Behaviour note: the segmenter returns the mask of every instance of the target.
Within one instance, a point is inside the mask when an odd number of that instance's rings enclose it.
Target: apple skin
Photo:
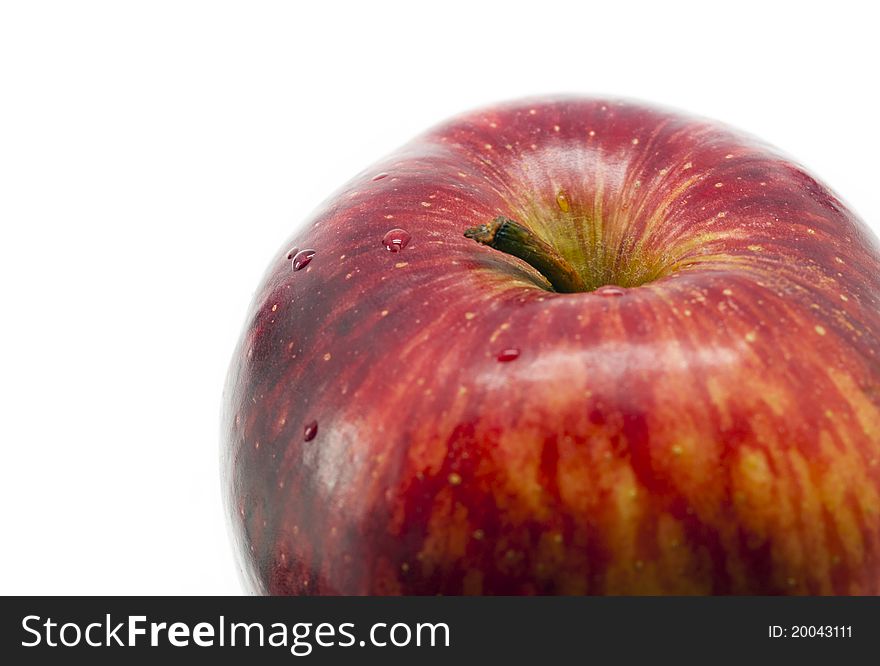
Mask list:
[[[769,146],[720,124],[630,102],[569,97],[527,100],[469,113],[431,130],[356,177],[329,199],[275,255],[253,301],[226,383],[222,429],[222,479],[235,545],[246,588],[258,594],[879,594],[880,573],[880,246],[867,227],[825,186]],[[570,257],[583,252],[598,281],[625,285],[623,289],[561,294],[525,262],[463,237],[463,231],[501,214],[520,221]],[[394,227],[408,231],[412,239],[400,252],[388,251],[381,240]],[[287,252],[294,246],[316,251],[306,267],[294,271]]]

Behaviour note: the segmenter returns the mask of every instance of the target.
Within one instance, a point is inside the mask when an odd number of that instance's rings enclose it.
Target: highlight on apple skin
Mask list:
[[[520,101],[468,113],[428,131],[356,177],[331,197],[275,255],[257,292],[228,374],[222,425],[222,480],[239,564],[249,592],[276,594],[879,594],[880,573],[880,243],[828,187],[774,148],[717,123],[631,102],[571,97]]]

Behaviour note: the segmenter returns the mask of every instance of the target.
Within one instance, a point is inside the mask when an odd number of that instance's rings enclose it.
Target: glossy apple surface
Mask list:
[[[877,240],[831,191],[773,148],[716,123],[617,100],[565,98],[520,102],[469,113],[429,131],[343,186],[274,257],[256,296],[228,375],[223,422],[223,482],[240,565],[251,592],[280,594],[879,594],[880,576],[880,248]],[[587,291],[557,294],[546,277],[518,258],[466,238],[463,232],[501,216],[513,219],[556,250]]]

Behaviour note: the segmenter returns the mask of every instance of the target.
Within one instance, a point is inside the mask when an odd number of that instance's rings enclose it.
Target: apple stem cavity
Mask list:
[[[561,293],[573,293],[589,291],[588,287],[574,267],[549,244],[520,223],[504,216],[498,216],[489,223],[470,228],[464,232],[464,236],[499,251],[516,257],[526,262],[548,280],[554,291]]]

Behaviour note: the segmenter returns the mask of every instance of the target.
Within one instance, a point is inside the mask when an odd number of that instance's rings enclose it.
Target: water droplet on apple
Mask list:
[[[399,252],[403,250],[411,240],[411,234],[405,230],[399,228],[395,228],[388,231],[384,236],[382,242],[386,249],[392,252]]]
[[[308,442],[314,439],[317,434],[318,430],[318,425],[317,421],[313,420],[306,424],[304,428],[304,433],[303,437],[304,441]]]
[[[498,353],[496,358],[500,362],[507,362],[512,361],[516,359],[520,356],[520,350],[516,348],[507,348],[502,350]]]
[[[383,172],[376,175],[372,178],[372,181],[377,181],[385,178],[390,174]]]
[[[300,251],[298,247],[294,246],[287,254],[285,259],[290,260]]]
[[[600,287],[593,292],[597,295],[605,297],[617,297],[625,295],[625,290],[620,287],[612,285],[606,285]]]
[[[558,206],[562,211],[566,213],[570,212],[570,204],[563,189],[559,191],[556,196],[556,201]]]
[[[293,270],[298,271],[306,267],[311,261],[316,252],[315,250],[309,249],[298,251],[293,258]]]

